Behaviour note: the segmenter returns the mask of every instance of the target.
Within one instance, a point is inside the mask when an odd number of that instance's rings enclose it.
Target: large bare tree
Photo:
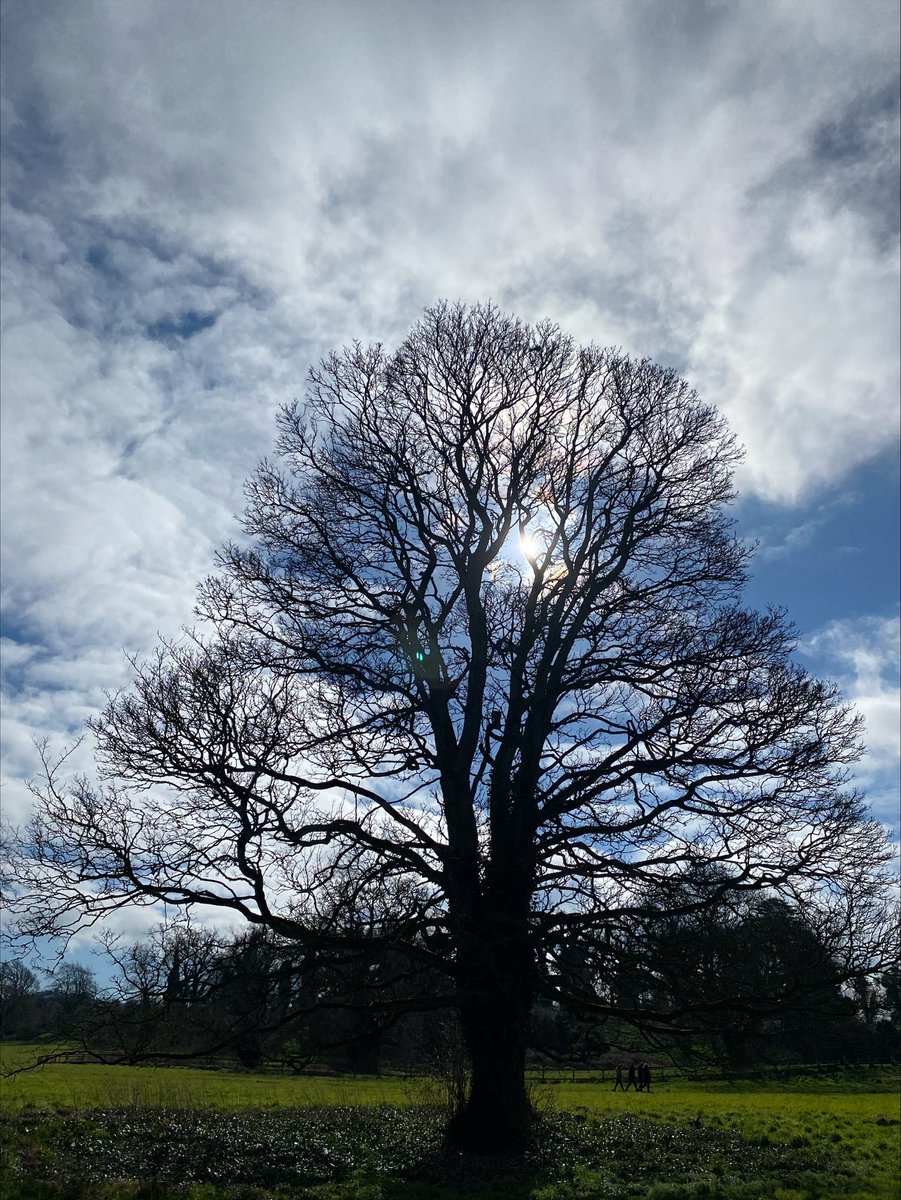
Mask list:
[[[446,983],[428,1001],[455,1006],[473,1068],[467,1101],[450,1128],[459,1146],[499,1148],[519,1144],[532,1114],[523,1075],[528,1016],[537,997],[568,996],[607,1012],[678,1026],[679,1011],[638,1012],[590,972],[567,970],[568,961],[634,919],[650,889],[701,868],[718,873],[711,904],[730,891],[767,890],[842,937],[847,971],[866,968],[880,935],[883,833],[846,785],[846,766],[859,756],[858,723],[829,684],[812,679],[792,660],[793,632],[781,612],[753,613],[739,606],[749,550],[735,537],[727,510],[738,451],[720,416],[671,371],[611,350],[578,346],[550,322],[530,327],[489,306],[440,305],[428,311],[395,353],[354,344],[310,372],[307,399],[282,411],[276,462],[263,464],[249,484],[244,538],[222,551],[219,571],[200,587],[198,632],[163,647],[93,722],[102,775],[67,784],[51,770],[16,870],[28,930],[48,934],[136,900],[225,907],[323,955],[381,951]]]

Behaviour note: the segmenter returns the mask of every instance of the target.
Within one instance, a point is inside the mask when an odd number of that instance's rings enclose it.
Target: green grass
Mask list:
[[[847,1072],[839,1078],[732,1084],[676,1081],[656,1084],[651,1094],[611,1093],[611,1081],[534,1084],[535,1101],[544,1115],[529,1170],[496,1163],[464,1168],[440,1153],[441,1113],[421,1107],[429,1089],[418,1081],[387,1077],[342,1078],[243,1074],[195,1069],[52,1064],[1,1082],[9,1163],[3,1200],[449,1200],[462,1195],[478,1200],[829,1200],[901,1200],[898,1165],[901,1104],[897,1071]],[[6,1071],[33,1058],[34,1048],[0,1045],[0,1067]],[[187,1163],[198,1164],[199,1178],[184,1178]],[[183,1164],[151,1157],[164,1150]]]
[[[559,1108],[607,1118],[629,1111],[662,1123],[699,1120],[701,1127],[714,1131],[731,1130],[759,1143],[809,1147],[837,1151],[864,1173],[876,1190],[860,1192],[860,1196],[879,1196],[881,1200],[896,1200],[901,1195],[898,1162],[901,1151],[901,1100],[898,1090],[872,1093],[850,1092],[819,1090],[809,1093],[743,1088],[732,1090],[722,1085],[700,1087],[679,1083],[644,1094],[615,1093],[583,1085],[559,1085],[554,1088]]]
[[[164,1106],[228,1109],[236,1108],[317,1106],[406,1105],[420,1102],[421,1087],[416,1080],[373,1076],[339,1077],[242,1073],[185,1067],[115,1066],[100,1064],[49,1063],[36,1069],[0,1079],[0,1110],[9,1112],[32,1106],[42,1107],[87,1108],[101,1106]],[[0,1042],[0,1075],[26,1066],[53,1048]]]

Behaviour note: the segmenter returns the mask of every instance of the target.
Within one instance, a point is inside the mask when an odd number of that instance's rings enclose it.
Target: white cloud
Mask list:
[[[61,140],[67,201],[95,219],[147,218],[205,251],[232,254],[273,289],[285,323],[307,331],[317,347],[353,336],[393,338],[437,295],[494,296],[534,317],[549,311],[579,334],[678,357],[709,398],[723,406],[750,448],[745,488],[788,501],[865,459],[889,439],[896,400],[896,256],[870,243],[871,213],[836,204],[835,175],[852,168],[818,151],[817,133],[894,76],[893,6],[872,3],[870,22],[850,21],[845,3],[804,6],[805,19],[785,4],[574,5],[551,12],[541,3],[462,5],[271,6],[253,10],[223,1],[212,24],[205,5],[161,3],[150,9],[90,2],[16,28],[54,117],[42,137]],[[872,128],[895,130],[895,115],[864,105],[858,152],[892,184],[894,170]],[[25,65],[9,68],[14,113]]]
[[[740,479],[745,491],[770,499],[793,502],[813,488],[838,479],[853,466],[874,455],[897,435],[898,369],[892,358],[897,322],[897,256],[873,252],[863,220],[849,213],[829,217],[816,205],[808,213],[810,240],[797,246],[801,261],[783,271],[757,272],[730,301],[723,316],[708,315],[694,352],[697,369],[694,373],[705,395],[720,395],[723,408],[747,449],[747,462]]]
[[[354,338],[395,342],[437,297],[493,298],[529,319],[550,315],[579,338],[617,344],[679,367],[726,413],[749,448],[743,491],[788,504],[836,481],[897,437],[897,242],[884,236],[895,176],[897,112],[885,97],[897,74],[897,5],[869,0],[866,20],[843,0],[653,3],[440,2],[244,3],[170,1],[4,5],[3,605],[11,640],[39,651],[8,651],[6,775],[12,787],[31,761],[29,731],[69,739],[103,691],[127,679],[120,648],[143,650],[190,618],[194,586],[241,506],[241,482],[271,443],[276,404],[302,393],[305,368],[331,347]],[[861,690],[877,755],[889,737],[885,690]]]
[[[860,711],[866,722],[864,738],[868,751],[858,775],[876,809],[886,821],[897,825],[899,766],[901,762],[901,622],[900,618],[870,615],[853,619],[834,620],[801,644],[800,651],[839,682],[847,699]]]

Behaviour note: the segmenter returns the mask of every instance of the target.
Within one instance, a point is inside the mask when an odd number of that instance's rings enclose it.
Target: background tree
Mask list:
[[[98,988],[94,972],[82,964],[71,962],[62,962],[54,971],[51,985],[47,993],[52,1015],[51,1025],[60,1037],[69,1038],[77,1036],[84,1022],[94,1011]]]
[[[28,966],[15,960],[0,961],[0,1039],[33,1037],[41,1029],[36,994],[38,990],[37,976]]]
[[[681,1029],[692,1031],[688,1047],[738,1070],[765,1061],[798,1061],[835,1060],[848,1050],[847,1035],[855,1026],[860,1007],[852,996],[857,980],[844,972],[845,951],[835,929],[818,929],[804,909],[763,893],[734,893],[729,876],[722,870],[702,867],[654,886],[643,894],[644,909],[623,933],[585,948],[584,960],[591,965],[591,998],[605,990],[616,1006],[646,1006],[653,1012],[674,1011]]]
[[[846,784],[845,767],[859,755],[858,724],[830,685],[811,678],[792,660],[793,632],[781,612],[753,613],[739,607],[749,551],[734,535],[726,509],[738,452],[720,417],[670,370],[595,346],[579,348],[549,322],[530,327],[492,308],[440,305],[428,311],[395,353],[355,344],[311,371],[307,399],[281,413],[277,463],[264,463],[248,485],[244,541],[226,547],[198,599],[203,631],[162,648],[93,722],[103,779],[64,785],[52,767],[17,867],[26,931],[49,934],[130,901],[230,909],[323,957],[378,952],[445,981],[430,1003],[454,1005],[471,1059],[471,1085],[449,1131],[460,1145],[495,1149],[519,1145],[532,1115],[523,1078],[527,1031],[534,1000],[567,990],[559,949],[621,927],[642,911],[644,892],[702,864],[722,866],[722,892],[765,890],[850,933],[843,970],[869,971],[882,936],[879,875],[885,838]],[[598,988],[597,1010],[674,1028],[679,1011],[620,1000]]]

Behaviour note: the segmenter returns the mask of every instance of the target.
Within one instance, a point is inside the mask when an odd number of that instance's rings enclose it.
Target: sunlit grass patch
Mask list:
[[[413,1082],[399,1077],[377,1076],[339,1077],[217,1071],[193,1067],[129,1066],[51,1062],[36,1069],[0,1080],[0,1108],[12,1112],[29,1106],[75,1108],[130,1106],[206,1107],[221,1109],[267,1107],[382,1105],[405,1105],[415,1101]],[[0,1071],[7,1072],[28,1065],[52,1048],[0,1043]]]
[[[837,1154],[874,1181],[875,1191],[862,1191],[860,1195],[888,1200],[901,1196],[898,1165],[901,1152],[901,1098],[898,1093],[785,1093],[778,1091],[729,1091],[681,1086],[644,1094],[611,1092],[606,1088],[560,1084],[554,1088],[559,1107],[604,1117],[631,1111],[662,1123],[697,1122],[699,1129],[736,1132],[760,1145],[787,1145],[795,1149]],[[852,1193],[839,1191],[834,1194],[841,1197]]]

